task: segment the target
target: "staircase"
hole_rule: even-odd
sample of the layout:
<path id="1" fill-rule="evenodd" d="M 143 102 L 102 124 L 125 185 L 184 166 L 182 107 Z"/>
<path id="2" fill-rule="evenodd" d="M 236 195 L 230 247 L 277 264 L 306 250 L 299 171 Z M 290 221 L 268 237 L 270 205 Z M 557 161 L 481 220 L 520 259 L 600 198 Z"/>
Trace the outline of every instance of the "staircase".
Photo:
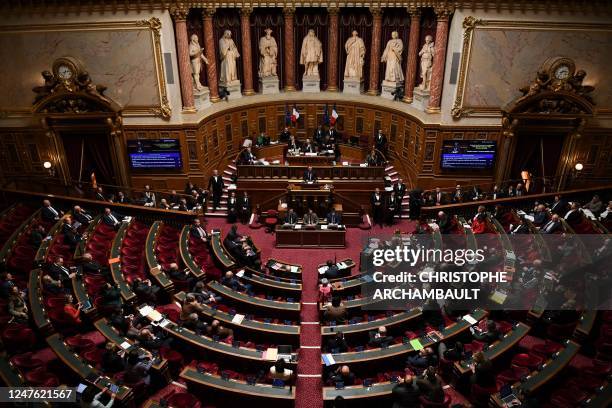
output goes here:
<path id="1" fill-rule="evenodd" d="M 222 176 L 224 183 L 224 187 L 222 196 L 220 202 L 220 207 L 218 207 L 216 211 L 213 211 L 212 202 L 212 196 L 207 202 L 207 208 L 204 216 L 211 217 L 227 217 L 227 205 L 229 194 L 229 188 L 232 183 L 233 185 L 233 178 L 236 174 L 237 169 L 234 163 L 230 163 L 223 171 Z"/>
<path id="2" fill-rule="evenodd" d="M 397 182 L 399 178 L 399 174 L 397 170 L 395 170 L 394 166 L 389 164 L 385 168 L 385 179 L 393 184 Z M 407 193 L 402 199 L 401 208 L 400 214 L 395 216 L 396 219 L 405 219 L 409 218 L 409 198 Z"/>

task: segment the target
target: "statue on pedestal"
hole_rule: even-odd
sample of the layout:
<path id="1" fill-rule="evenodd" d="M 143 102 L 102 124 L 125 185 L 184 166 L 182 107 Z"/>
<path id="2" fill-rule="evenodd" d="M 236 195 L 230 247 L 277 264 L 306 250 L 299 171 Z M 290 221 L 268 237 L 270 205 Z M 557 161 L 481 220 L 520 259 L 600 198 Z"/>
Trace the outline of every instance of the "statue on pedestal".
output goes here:
<path id="1" fill-rule="evenodd" d="M 201 64 L 202 60 L 208 65 L 208 61 L 203 52 L 204 50 L 200 46 L 198 37 L 196 34 L 192 34 L 189 46 L 189 53 L 191 61 L 192 75 L 194 82 L 194 89 L 198 90 L 202 90 L 204 88 L 200 81 L 200 74 L 202 66 Z"/>
<path id="2" fill-rule="evenodd" d="M 271 35 L 272 31 L 269 27 L 265 31 L 266 35 L 260 38 L 259 45 L 260 56 L 259 71 L 259 76 L 260 78 L 277 76 L 277 61 L 278 49 L 276 41 Z"/>
<path id="3" fill-rule="evenodd" d="M 238 82 L 236 59 L 240 57 L 238 50 L 231 36 L 231 31 L 226 30 L 219 42 L 219 50 L 221 59 L 220 76 L 219 83 L 225 86 L 234 82 Z"/>
<path id="4" fill-rule="evenodd" d="M 319 64 L 323 62 L 322 42 L 316 37 L 314 30 L 310 29 L 307 35 L 304 39 L 302 45 L 300 57 L 300 64 L 305 66 L 305 70 L 304 77 L 319 77 L 318 63 Z"/>
<path id="5" fill-rule="evenodd" d="M 421 68 L 421 72 L 420 74 L 422 81 L 419 87 L 422 90 L 429 90 L 432 70 L 433 60 L 435 53 L 435 47 L 432 35 L 427 35 L 425 38 L 425 43 L 418 55 L 421 56 L 421 60 L 420 64 Z"/>
<path id="6" fill-rule="evenodd" d="M 381 62 L 386 62 L 386 67 L 384 79 L 385 81 L 398 83 L 403 81 L 404 79 L 403 71 L 401 66 L 403 47 L 403 41 L 400 39 L 397 31 L 392 31 L 392 38 L 388 42 L 381 58 Z"/>
<path id="7" fill-rule="evenodd" d="M 361 80 L 363 77 L 363 71 L 364 59 L 366 50 L 364 42 L 358 35 L 358 31 L 353 31 L 351 37 L 345 42 L 345 49 L 347 56 L 344 74 L 344 78 L 352 78 Z"/>

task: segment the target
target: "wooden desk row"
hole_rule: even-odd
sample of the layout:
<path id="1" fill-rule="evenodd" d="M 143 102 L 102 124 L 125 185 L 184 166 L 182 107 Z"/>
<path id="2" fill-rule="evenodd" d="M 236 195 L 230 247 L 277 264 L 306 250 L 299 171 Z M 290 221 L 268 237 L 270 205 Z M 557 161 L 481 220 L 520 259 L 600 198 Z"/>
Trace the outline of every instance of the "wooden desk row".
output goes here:
<path id="1" fill-rule="evenodd" d="M 41 284 L 42 273 L 42 269 L 35 269 L 30 272 L 28 284 L 28 299 L 30 307 L 29 307 L 34 324 L 42 334 L 54 331 L 45 309 L 42 294 L 42 282 Z"/>
<path id="2" fill-rule="evenodd" d="M 405 343 L 388 345 L 390 347 L 366 350 L 358 352 L 350 352 L 333 354 L 333 358 L 337 364 L 343 364 L 363 362 L 370 362 L 374 360 L 393 357 L 416 351 L 409 341 Z M 463 332 L 471 326 L 466 320 L 462 319 L 457 322 L 447 327 L 441 331 L 442 336 L 442 340 L 446 340 Z M 488 313 L 482 310 L 476 310 L 471 315 L 475 320 L 479 321 L 486 317 Z M 424 337 L 420 337 L 419 339 L 423 347 L 429 347 L 436 344 Z"/>
<path id="3" fill-rule="evenodd" d="M 208 304 L 202 304 L 204 311 L 203 313 L 212 319 L 217 319 L 227 325 L 231 325 L 238 328 L 243 328 L 278 335 L 289 335 L 296 336 L 300 334 L 300 326 L 270 323 L 263 322 L 249 319 L 246 316 L 240 324 L 233 323 L 233 315 L 217 309 Z M 175 299 L 179 301 L 179 303 L 183 302 L 185 298 L 185 292 L 180 292 L 175 295 Z"/>
<path id="4" fill-rule="evenodd" d="M 122 223 L 114 238 L 110 251 L 110 255 L 109 259 L 119 259 L 118 262 L 109 263 L 109 267 L 114 281 L 118 288 L 124 301 L 129 302 L 136 301 L 137 297 L 122 274 L 121 267 L 121 248 L 123 240 L 129 227 L 129 223 Z"/>
<path id="5" fill-rule="evenodd" d="M 165 272 L 161 271 L 161 266 L 157 260 L 155 252 L 156 240 L 159 232 L 163 224 L 161 221 L 156 221 L 151 226 L 148 233 L 145 246 L 145 252 L 147 264 L 150 273 L 158 285 L 165 291 L 170 294 L 172 294 L 174 290 L 174 285 Z"/>
<path id="6" fill-rule="evenodd" d="M 181 258 L 184 264 L 189 270 L 192 275 L 199 279 L 204 277 L 205 275 L 204 271 L 198 266 L 193 257 L 189 251 L 189 247 L 190 225 L 185 225 L 181 230 L 179 241 L 179 247 Z"/>
<path id="7" fill-rule="evenodd" d="M 234 269 L 237 265 L 229 254 L 225 248 L 222 243 L 221 231 L 217 230 L 210 234 L 210 243 L 213 254 L 216 259 L 224 269 Z"/>
<path id="8" fill-rule="evenodd" d="M 266 262 L 266 266 L 270 274 L 281 277 L 282 278 L 296 280 L 301 280 L 301 277 L 303 269 L 301 265 L 297 264 L 294 264 L 279 260 L 277 259 L 271 258 Z"/>
<path id="9" fill-rule="evenodd" d="M 88 316 L 92 316 L 96 314 L 96 308 L 93 300 L 89 296 L 85 284 L 83 272 L 82 268 L 79 265 L 79 275 L 72 278 L 72 285 L 74 294 L 77 302 L 82 303 L 89 302 L 91 306 L 90 308 L 81 312 Z M 101 221 L 102 217 L 99 215 L 92 219 L 86 231 L 87 238 L 81 241 L 75 250 L 74 258 L 76 258 L 83 255 L 88 241 L 91 237 L 96 228 Z"/>
<path id="10" fill-rule="evenodd" d="M 334 166 L 317 166 L 315 171 L 316 175 L 320 181 L 327 180 L 333 181 L 338 180 L 378 180 L 382 181 L 385 175 L 383 166 L 364 167 L 358 166 L 344 166 L 339 164 Z M 308 166 L 302 165 L 293 166 L 277 165 L 237 165 L 237 172 L 238 179 L 245 179 L 260 178 L 301 180 Z"/>
<path id="11" fill-rule="evenodd" d="M 421 315 L 422 314 L 419 309 L 415 308 L 408 311 L 397 313 L 382 319 L 378 319 L 356 323 L 339 325 L 331 325 L 321 326 L 321 335 L 326 336 L 332 336 L 341 331 L 345 335 L 375 330 L 383 325 L 388 328 L 392 326 L 407 322 Z"/>
<path id="12" fill-rule="evenodd" d="M 346 229 L 337 230 L 329 229 L 308 229 L 304 227 L 300 229 L 286 229 L 281 226 L 276 226 L 275 235 L 276 233 L 276 248 L 302 248 L 306 247 L 319 248 L 344 248 L 346 245 Z"/>
<path id="13" fill-rule="evenodd" d="M 300 302 L 289 302 L 264 299 L 258 297 L 250 296 L 245 293 L 235 291 L 230 288 L 215 281 L 209 281 L 208 286 L 215 292 L 227 298 L 233 299 L 234 301 L 271 310 L 277 312 L 282 311 L 286 312 L 299 313 L 300 309 Z"/>
<path id="14" fill-rule="evenodd" d="M 256 271 L 248 270 L 250 268 L 245 268 L 247 272 L 241 277 L 242 280 L 267 290 L 270 289 L 280 291 L 285 291 L 298 298 L 301 296 L 302 284 L 297 282 L 289 282 L 281 280 L 280 278 L 276 279 L 271 278 Z M 249 271 L 251 276 L 248 276 Z"/>
<path id="15" fill-rule="evenodd" d="M 60 218 L 47 233 L 47 237 L 51 237 L 51 239 L 44 239 L 41 245 L 37 251 L 35 256 L 34 263 L 41 264 L 46 262 L 49 249 L 55 237 L 55 235 L 61 231 L 62 223 L 62 218 Z M 69 213 L 65 214 L 69 216 Z"/>

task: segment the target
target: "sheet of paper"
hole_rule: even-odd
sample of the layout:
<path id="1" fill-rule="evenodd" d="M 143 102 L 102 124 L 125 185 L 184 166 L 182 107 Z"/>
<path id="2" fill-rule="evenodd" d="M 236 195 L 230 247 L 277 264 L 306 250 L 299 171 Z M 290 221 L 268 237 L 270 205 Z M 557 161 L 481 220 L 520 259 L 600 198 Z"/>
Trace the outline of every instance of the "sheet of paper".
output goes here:
<path id="1" fill-rule="evenodd" d="M 302 225 L 300 224 L 296 224 L 294 227 L 294 229 L 298 230 L 302 228 Z"/>
<path id="2" fill-rule="evenodd" d="M 323 224 L 322 226 L 321 224 L 320 228 L 323 230 L 327 230 L 328 228 L 328 226 Z"/>
<path id="3" fill-rule="evenodd" d="M 124 342 L 120 344 L 120 347 L 124 350 L 126 350 L 131 347 L 131 344 L 129 342 L 125 341 Z"/>
<path id="4" fill-rule="evenodd" d="M 335 364 L 335 360 L 332 355 L 333 354 L 323 354 L 322 357 L 323 361 L 327 367 Z"/>
<path id="5" fill-rule="evenodd" d="M 147 316 L 150 320 L 157 322 L 163 319 L 163 317 L 160 312 L 156 310 L 152 310 Z"/>
<path id="6" fill-rule="evenodd" d="M 236 276 L 240 277 L 240 278 L 244 276 L 245 271 L 243 270 L 239 270 L 241 271 L 236 272 Z"/>
<path id="7" fill-rule="evenodd" d="M 237 314 L 233 316 L 232 323 L 239 324 L 241 324 L 245 317 L 246 316 L 241 314 Z"/>
<path id="8" fill-rule="evenodd" d="M 415 351 L 419 351 L 423 349 L 424 348 L 419 339 L 417 338 L 415 339 L 410 340 L 410 344 L 413 348 Z"/>
<path id="9" fill-rule="evenodd" d="M 472 316 L 468 314 L 468 315 L 463 316 L 463 319 L 466 321 L 471 325 L 477 324 L 478 322 L 477 320 L 472 317 Z"/>
<path id="10" fill-rule="evenodd" d="M 268 348 L 264 353 L 264 359 L 267 360 L 272 361 L 276 361 L 277 359 L 278 353 L 278 349 L 276 348 Z"/>
<path id="11" fill-rule="evenodd" d="M 297 272 L 299 271 L 299 267 L 294 265 L 293 264 L 290 268 L 291 272 Z"/>
<path id="12" fill-rule="evenodd" d="M 328 267 L 327 266 L 323 266 L 319 268 L 318 269 L 319 274 L 325 274 L 326 270 L 327 272 Z"/>
<path id="13" fill-rule="evenodd" d="M 344 166 L 349 166 L 349 162 L 347 161 L 343 161 L 342 164 Z"/>
<path id="14" fill-rule="evenodd" d="M 505 301 L 507 297 L 507 296 L 505 293 L 497 291 L 495 291 L 491 296 L 491 300 L 499 304 L 503 304 Z"/>
<path id="15" fill-rule="evenodd" d="M 147 316 L 153 309 L 151 306 L 147 305 L 139 309 L 139 313 L 143 316 Z"/>

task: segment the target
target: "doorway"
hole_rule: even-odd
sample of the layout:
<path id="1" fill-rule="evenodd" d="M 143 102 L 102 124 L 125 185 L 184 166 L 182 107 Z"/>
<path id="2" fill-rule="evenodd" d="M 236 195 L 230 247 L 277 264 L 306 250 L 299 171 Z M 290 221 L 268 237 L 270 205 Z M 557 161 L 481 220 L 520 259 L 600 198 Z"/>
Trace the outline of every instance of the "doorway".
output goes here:
<path id="1" fill-rule="evenodd" d="M 65 152 L 67 165 L 69 172 L 69 177 L 72 182 L 90 182 L 91 172 L 95 172 L 97 182 L 101 184 L 111 184 L 116 185 L 116 177 L 113 166 L 113 161 L 110 151 L 109 134 L 104 131 L 93 131 L 89 130 L 80 132 L 63 130 L 59 132 Z"/>
<path id="2" fill-rule="evenodd" d="M 540 192 L 543 186 L 542 183 L 543 178 L 552 181 L 558 174 L 560 168 L 561 156 L 567 135 L 567 133 L 546 133 L 541 131 L 527 130 L 518 132 L 514 158 L 509 178 L 513 180 L 521 179 L 521 171 L 526 170 L 532 174 L 532 178 L 537 180 L 535 192 Z"/>

